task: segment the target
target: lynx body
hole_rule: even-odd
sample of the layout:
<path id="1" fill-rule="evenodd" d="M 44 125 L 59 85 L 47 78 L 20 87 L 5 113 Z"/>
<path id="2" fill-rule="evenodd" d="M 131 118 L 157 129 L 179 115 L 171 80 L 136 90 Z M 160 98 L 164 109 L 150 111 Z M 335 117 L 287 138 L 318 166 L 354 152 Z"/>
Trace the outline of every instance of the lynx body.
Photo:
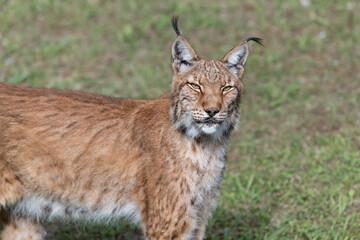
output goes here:
<path id="1" fill-rule="evenodd" d="M 2 240 L 43 239 L 45 235 L 41 222 L 53 219 L 84 219 L 104 221 L 111 221 L 120 217 L 127 217 L 140 222 L 146 239 L 203 239 L 208 219 L 216 206 L 226 161 L 225 157 L 230 134 L 238 125 L 240 97 L 243 87 L 241 80 L 248 52 L 248 40 L 260 41 L 256 38 L 250 38 L 238 45 L 220 60 L 200 59 L 186 40 L 181 36 L 177 26 L 177 19 L 173 19 L 173 25 L 178 36 L 172 46 L 172 65 L 173 73 L 172 92 L 156 100 L 133 100 L 108 97 L 75 91 L 32 88 L 0 83 L 0 200 L 2 228 Z"/>

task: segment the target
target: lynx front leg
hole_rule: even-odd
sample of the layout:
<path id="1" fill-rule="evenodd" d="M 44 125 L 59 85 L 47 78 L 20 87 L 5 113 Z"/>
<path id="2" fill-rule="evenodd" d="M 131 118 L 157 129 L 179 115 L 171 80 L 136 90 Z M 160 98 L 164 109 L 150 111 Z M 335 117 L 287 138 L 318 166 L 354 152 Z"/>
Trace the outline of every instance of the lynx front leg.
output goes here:
<path id="1" fill-rule="evenodd" d="M 208 221 L 216 207 L 218 198 L 220 193 L 220 183 L 219 186 L 218 186 L 208 193 L 207 197 L 204 198 L 204 200 L 199 207 L 199 210 L 197 216 L 198 216 L 197 221 L 196 228 L 194 232 L 194 240 L 203 240 L 205 236 L 206 226 L 207 228 Z"/>
<path id="2" fill-rule="evenodd" d="M 11 219 L 3 226 L 3 230 L 1 234 L 1 239 L 4 240 L 40 240 L 44 238 L 45 233 L 42 228 L 39 224 L 33 221 L 25 219 L 21 219 L 17 218 L 13 219 L 9 218 Z"/>
<path id="3" fill-rule="evenodd" d="M 156 189 L 148 190 L 144 197 L 146 203 L 141 212 L 142 217 L 143 229 L 147 240 L 191 240 L 196 217 L 196 212 L 194 208 L 191 204 L 191 192 L 190 187 L 186 180 L 182 179 L 178 179 L 178 181 L 171 182 L 171 181 L 156 184 Z"/>
<path id="4" fill-rule="evenodd" d="M 205 236 L 205 233 L 208 222 L 208 220 L 216 206 L 216 202 L 214 203 L 207 203 L 210 205 L 206 205 L 202 206 L 202 208 L 200 212 L 201 213 L 198 218 L 197 223 L 198 221 L 196 228 L 194 232 L 194 240 L 203 240 Z"/>
<path id="5" fill-rule="evenodd" d="M 167 210 L 163 208 L 152 209 L 149 213 L 145 228 L 146 240 L 187 240 L 191 239 L 191 230 L 193 229 L 194 221 L 194 216 L 188 206 L 179 204 L 179 205 L 168 208 Z"/>

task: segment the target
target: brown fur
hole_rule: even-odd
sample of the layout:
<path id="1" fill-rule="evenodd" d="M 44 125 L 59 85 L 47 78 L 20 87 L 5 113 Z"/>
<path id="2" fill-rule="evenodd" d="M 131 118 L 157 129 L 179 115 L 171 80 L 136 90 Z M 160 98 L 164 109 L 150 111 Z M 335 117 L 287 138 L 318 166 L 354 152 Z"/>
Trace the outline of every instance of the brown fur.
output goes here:
<path id="1" fill-rule="evenodd" d="M 182 36 L 178 36 L 173 46 L 173 67 L 174 75 L 172 92 L 156 100 L 134 100 L 113 98 L 81 92 L 31 88 L 0 83 L 0 206 L 4 207 L 2 211 L 3 227 L 2 239 L 42 239 L 43 233 L 38 223 L 51 217 L 74 218 L 92 218 L 98 214 L 105 218 L 117 217 L 120 211 L 133 209 L 134 205 L 139 212 L 146 239 L 203 239 L 207 221 L 216 205 L 220 189 L 222 176 L 225 166 L 225 156 L 229 135 L 236 127 L 239 115 L 238 111 L 241 93 L 243 87 L 240 80 L 243 72 L 243 63 L 238 75 L 231 73 L 229 55 L 221 60 L 199 59 L 195 52 Z M 211 123 L 206 114 L 207 109 L 214 109 L 218 111 Z M 194 83 L 201 87 L 199 91 L 191 87 L 190 83 Z M 223 92 L 223 88 L 228 85 L 233 88 L 228 92 Z M 183 52 L 183 46 L 189 49 L 190 57 Z M 247 42 L 243 42 L 238 47 L 247 46 Z"/>

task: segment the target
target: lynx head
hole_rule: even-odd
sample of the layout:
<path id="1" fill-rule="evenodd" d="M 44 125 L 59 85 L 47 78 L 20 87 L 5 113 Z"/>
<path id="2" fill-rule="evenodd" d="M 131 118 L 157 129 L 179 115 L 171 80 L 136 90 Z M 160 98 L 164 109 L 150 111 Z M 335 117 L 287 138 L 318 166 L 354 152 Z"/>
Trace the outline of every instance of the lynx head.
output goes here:
<path id="1" fill-rule="evenodd" d="M 230 134 L 233 129 L 236 129 L 239 118 L 239 106 L 243 85 L 241 81 L 244 72 L 244 68 L 248 54 L 248 41 L 252 40 L 261 44 L 261 39 L 257 38 L 248 38 L 232 49 L 221 60 L 199 58 L 194 50 L 184 37 L 182 37 L 177 24 L 179 19 L 173 16 L 172 24 L 177 36 L 172 46 L 172 62 L 173 76 L 171 102 L 171 107 L 170 112 L 175 128 L 192 138 L 197 138 L 201 136 L 207 136 L 219 139 Z"/>

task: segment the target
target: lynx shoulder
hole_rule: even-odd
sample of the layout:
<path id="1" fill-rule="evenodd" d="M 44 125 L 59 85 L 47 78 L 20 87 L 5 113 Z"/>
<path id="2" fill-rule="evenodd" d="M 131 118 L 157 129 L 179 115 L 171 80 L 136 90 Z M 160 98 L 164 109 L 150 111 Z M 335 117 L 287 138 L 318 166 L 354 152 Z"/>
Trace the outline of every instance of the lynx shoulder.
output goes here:
<path id="1" fill-rule="evenodd" d="M 140 222 L 146 239 L 203 239 L 208 219 L 216 206 L 224 170 L 226 151 L 231 133 L 237 128 L 239 117 L 239 107 L 243 85 L 241 81 L 248 53 L 248 41 L 253 40 L 259 42 L 259 38 L 249 38 L 236 46 L 221 59 L 201 59 L 180 32 L 175 17 L 172 22 L 177 35 L 171 50 L 173 76 L 171 92 L 156 100 L 141 100 L 121 99 L 75 91 L 33 88 L 0 83 L 0 199 L 2 230 L 1 236 L 3 240 L 18 239 L 43 239 L 46 235 L 40 223 L 52 219 L 113 221 L 123 216 Z"/>

